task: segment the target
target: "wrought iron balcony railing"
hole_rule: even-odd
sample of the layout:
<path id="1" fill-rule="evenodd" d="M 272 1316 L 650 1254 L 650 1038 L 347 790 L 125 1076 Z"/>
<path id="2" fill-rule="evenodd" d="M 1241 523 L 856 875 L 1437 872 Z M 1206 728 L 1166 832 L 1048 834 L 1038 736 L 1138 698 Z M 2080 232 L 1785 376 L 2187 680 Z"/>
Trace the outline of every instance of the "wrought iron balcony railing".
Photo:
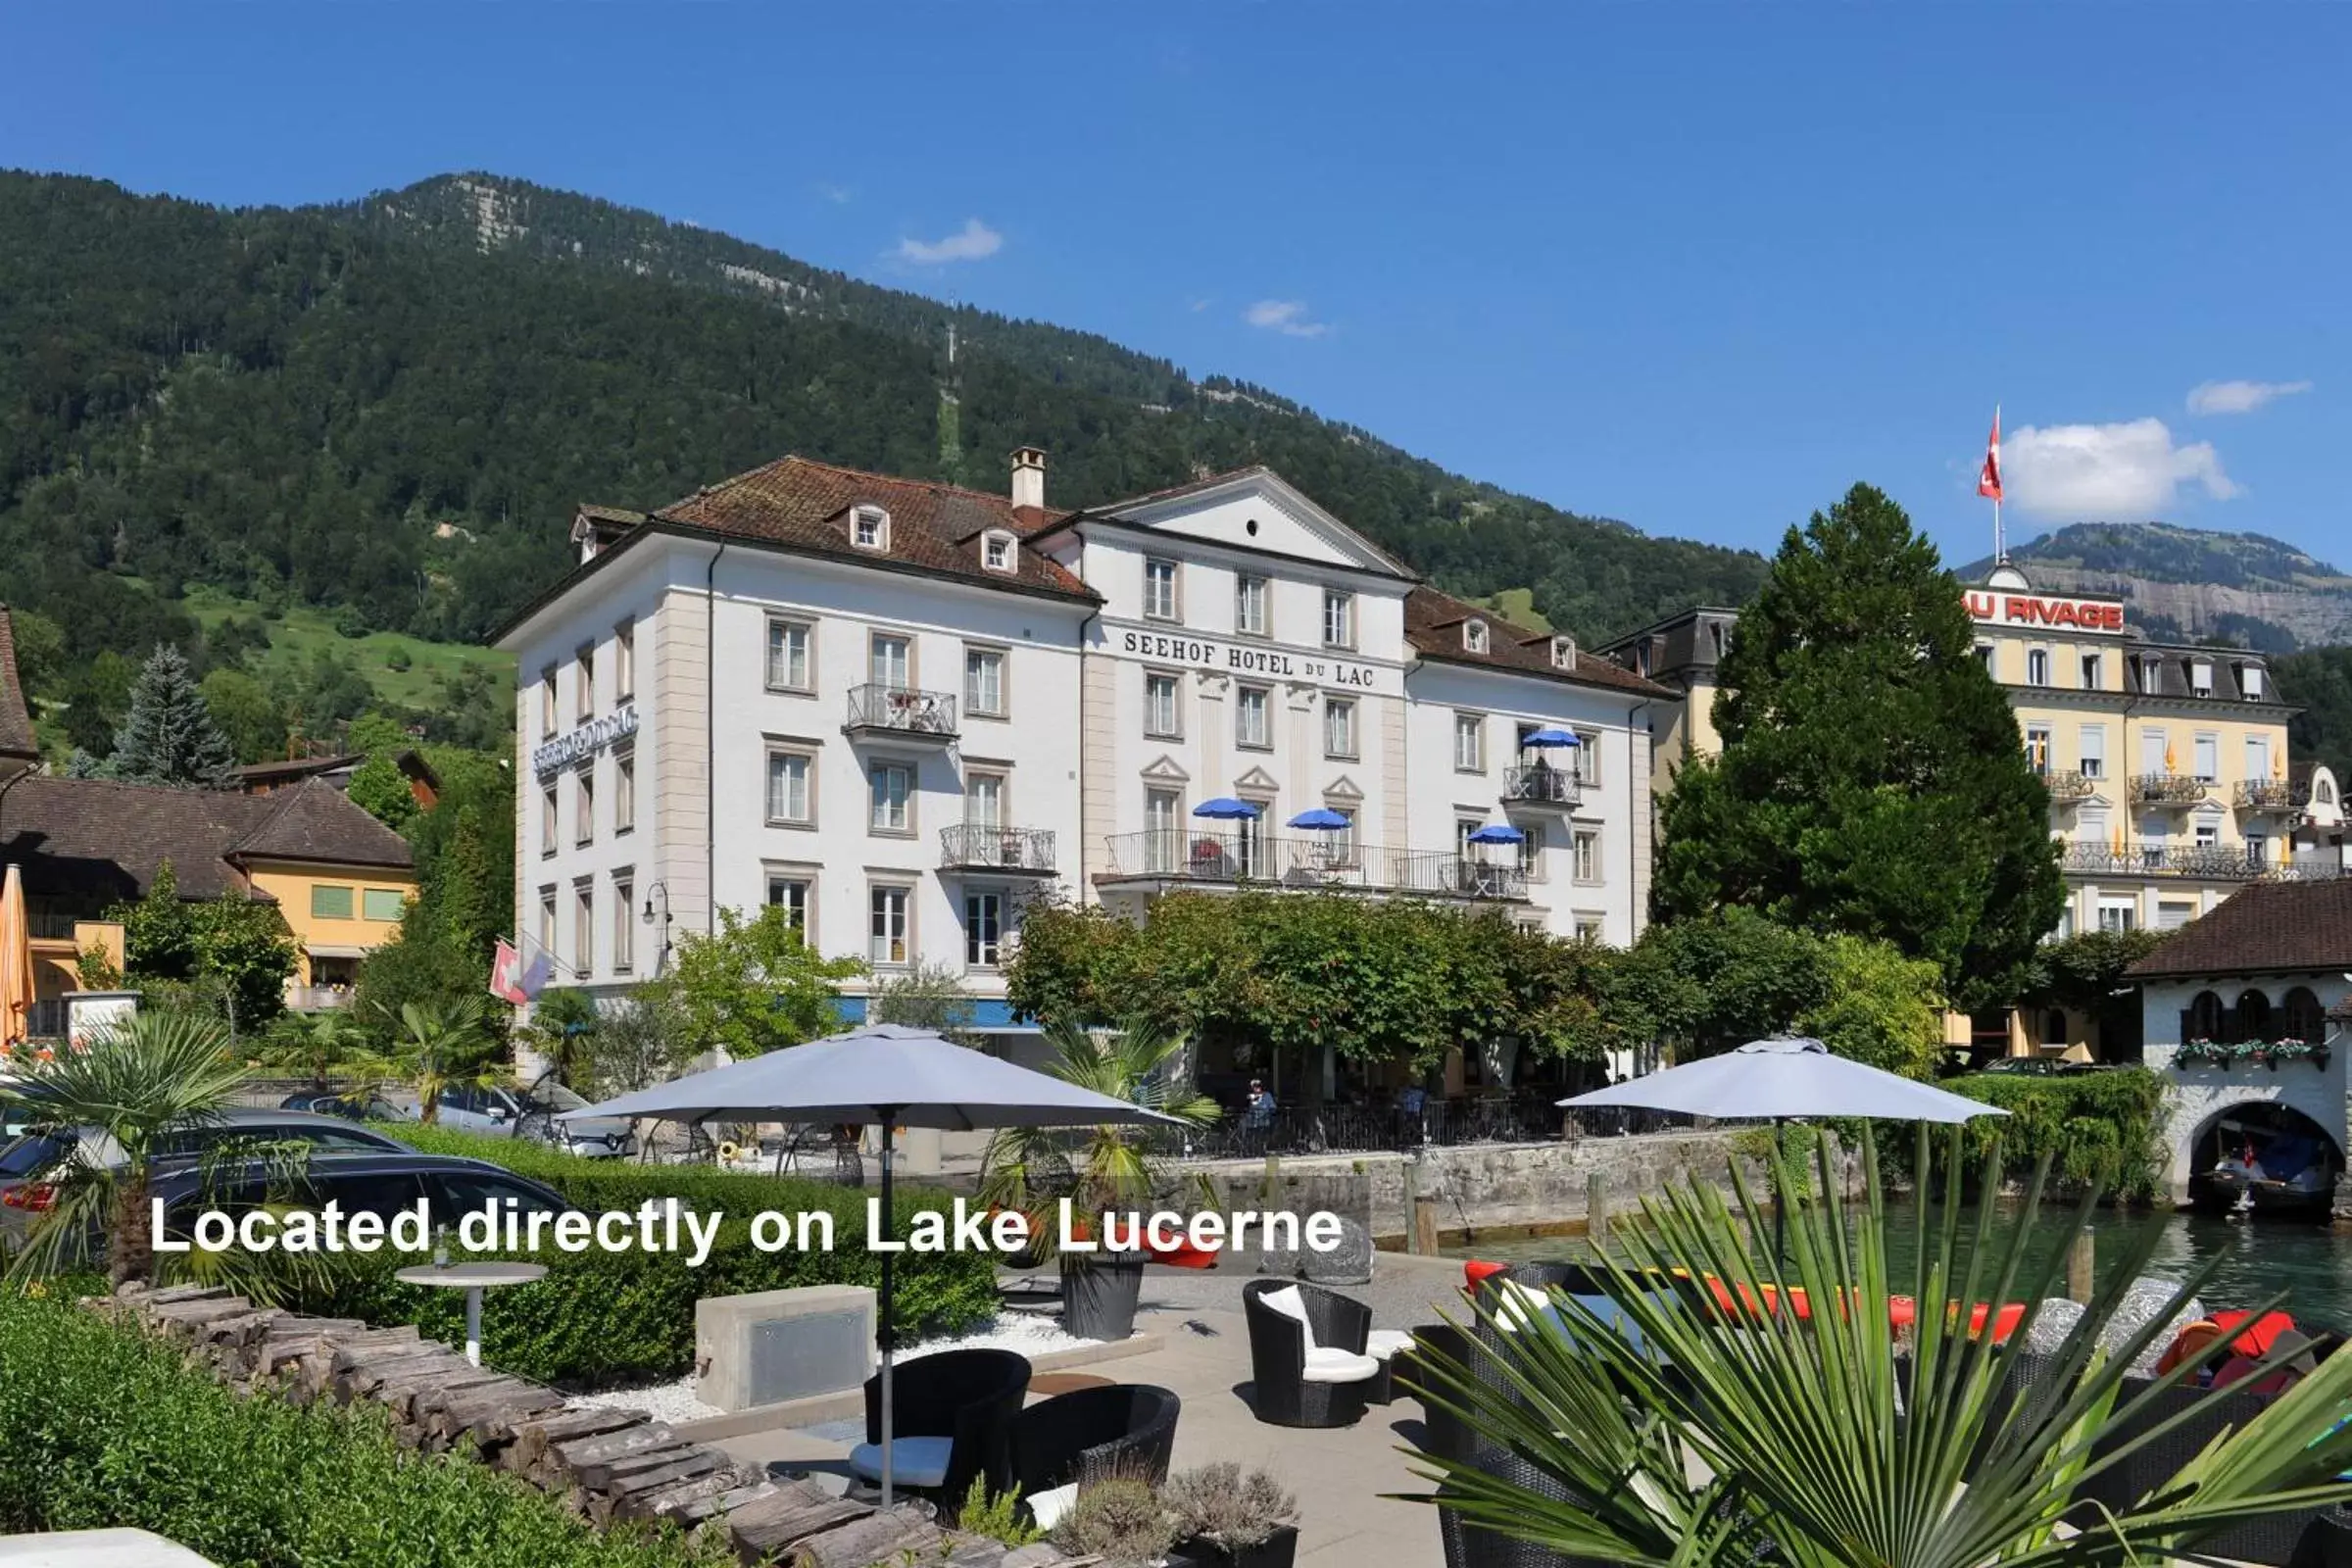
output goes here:
<path id="1" fill-rule="evenodd" d="M 2053 802 L 2061 804 L 2075 804 L 2092 797 L 2096 793 L 2097 781 L 2078 770 L 2051 770 L 2043 772 L 2041 776 Z"/>
<path id="2" fill-rule="evenodd" d="M 1097 879 L 1103 882 L 1153 880 L 1229 885 L 1245 883 L 1304 891 L 1346 891 L 1446 899 L 1523 901 L 1529 895 L 1526 868 L 1508 860 L 1489 861 L 1446 852 L 1396 850 L 1357 844 L 1344 834 L 1284 837 L 1207 829 L 1162 829 L 1107 837 L 1110 868 Z"/>
<path id="3" fill-rule="evenodd" d="M 926 691 L 881 683 L 867 683 L 850 689 L 845 730 L 950 743 L 957 736 L 957 698 L 952 693 Z"/>
<path id="4" fill-rule="evenodd" d="M 2209 782 L 2192 776 L 2167 772 L 2135 775 L 2131 784 L 2131 798 L 2136 805 L 2192 806 L 2203 801 L 2212 787 Z"/>
<path id="5" fill-rule="evenodd" d="M 2106 875 L 2182 877 L 2218 880 L 2253 880 L 2277 869 L 2275 863 L 2259 858 L 2242 848 L 2127 842 L 2119 848 L 2111 844 L 2072 843 L 2065 847 L 2064 867 L 2068 871 Z"/>
<path id="6" fill-rule="evenodd" d="M 1051 830 L 993 826 L 964 822 L 941 829 L 941 865 L 943 869 L 979 869 L 1030 875 L 1053 875 L 1055 871 L 1055 834 Z"/>
<path id="7" fill-rule="evenodd" d="M 1501 798 L 1504 804 L 1573 808 L 1581 799 L 1581 779 L 1572 771 L 1540 762 L 1511 766 L 1505 770 Z"/>
<path id="8" fill-rule="evenodd" d="M 2242 808 L 2267 812 L 2289 812 L 2299 808 L 2297 793 L 2285 780 L 2240 780 L 2232 790 L 2233 806 Z"/>

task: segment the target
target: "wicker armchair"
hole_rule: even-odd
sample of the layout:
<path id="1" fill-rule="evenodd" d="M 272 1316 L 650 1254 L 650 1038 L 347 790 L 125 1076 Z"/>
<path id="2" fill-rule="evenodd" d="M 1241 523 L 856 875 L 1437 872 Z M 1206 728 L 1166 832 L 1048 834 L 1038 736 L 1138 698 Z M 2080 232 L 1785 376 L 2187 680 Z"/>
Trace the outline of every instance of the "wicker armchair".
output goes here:
<path id="1" fill-rule="evenodd" d="M 1011 1431 L 1012 1473 L 1024 1502 L 1068 1485 L 1084 1486 L 1114 1476 L 1138 1476 L 1156 1485 L 1167 1478 L 1181 1404 L 1178 1395 L 1164 1388 L 1147 1385 L 1114 1385 L 1081 1390 L 1039 1401 L 1016 1415 Z"/>
<path id="2" fill-rule="evenodd" d="M 1364 1352 L 1372 1319 L 1368 1305 L 1311 1284 L 1259 1278 L 1245 1285 L 1243 1298 L 1251 1353 L 1254 1414 L 1262 1423 L 1318 1428 L 1350 1426 L 1362 1416 L 1370 1387 L 1382 1369 Z M 1298 1289 L 1307 1317 L 1305 1324 L 1264 1302 L 1277 1290 Z M 1353 1358 L 1335 1372 L 1327 1368 L 1310 1378 L 1308 1330 L 1319 1360 L 1331 1362 L 1330 1351 Z"/>
<path id="3" fill-rule="evenodd" d="M 1011 1350 L 974 1348 L 941 1351 L 900 1364 L 894 1370 L 893 1442 L 919 1438 L 946 1439 L 950 1445 L 944 1470 L 935 1480 L 909 1465 L 893 1479 L 897 1489 L 946 1500 L 960 1501 L 975 1477 L 985 1477 L 992 1493 L 1006 1490 L 1012 1482 L 1011 1432 L 1026 1394 L 1031 1368 L 1027 1358 Z M 864 1384 L 867 1443 L 852 1451 L 852 1469 L 870 1480 L 879 1476 L 877 1448 L 880 1439 L 880 1378 L 876 1376 Z"/>
<path id="4" fill-rule="evenodd" d="M 2200 1390 L 2177 1386 L 2156 1396 L 2147 1407 L 2109 1424 L 2092 1455 L 2095 1461 L 2184 1409 L 2196 1412 L 2181 1424 L 2084 1483 L 2079 1496 L 2119 1512 L 2166 1484 L 2227 1426 L 2241 1429 L 2278 1396 L 2233 1389 Z M 2223 1531 L 2198 1546 L 2196 1556 L 2274 1565 L 2281 1568 L 2292 1559 L 2306 1530 L 2321 1520 L 2328 1510 L 2318 1509 L 2252 1520 Z M 2153 1380 L 2126 1378 L 2117 1399 L 2119 1409 L 2151 1388 Z"/>
<path id="5" fill-rule="evenodd" d="M 1423 1383 L 1425 1364 L 1434 1358 L 1447 1362 L 1492 1389 L 1508 1387 L 1492 1355 L 1478 1352 L 1465 1331 L 1447 1324 L 1416 1328 L 1417 1345 L 1412 1359 L 1398 1368 L 1397 1379 L 1422 1403 L 1425 1449 L 1435 1455 L 1473 1462 L 1479 1470 L 1558 1501 L 1575 1495 L 1558 1477 L 1483 1436 L 1470 1424 L 1430 1396 L 1445 1387 L 1433 1379 Z M 1441 1501 L 1436 1508 L 1446 1568 L 1601 1568 L 1596 1560 L 1579 1558 L 1465 1523 L 1454 1510 Z M 1449 1489 L 1442 1483 L 1437 1490 L 1442 1499 Z"/>

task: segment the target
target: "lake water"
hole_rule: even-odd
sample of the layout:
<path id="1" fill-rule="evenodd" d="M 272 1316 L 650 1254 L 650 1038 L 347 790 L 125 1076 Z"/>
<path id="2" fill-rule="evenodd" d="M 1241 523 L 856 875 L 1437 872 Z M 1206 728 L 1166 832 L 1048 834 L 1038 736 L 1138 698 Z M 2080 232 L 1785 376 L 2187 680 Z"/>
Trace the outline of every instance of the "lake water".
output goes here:
<path id="1" fill-rule="evenodd" d="M 2092 1221 L 2102 1283 L 2150 1230 L 2159 1237 L 2146 1272 L 2180 1280 L 2209 1260 L 2219 1260 L 2202 1296 L 2208 1307 L 2250 1306 L 2282 1290 L 2289 1294 L 2283 1307 L 2303 1323 L 2352 1333 L 2352 1238 L 2319 1225 L 2236 1222 L 2189 1213 L 2103 1209 Z M 1589 1255 L 1582 1237 L 1519 1237 L 1449 1249 L 1454 1254 L 1501 1260 L 1575 1259 Z M 1899 1291 L 1912 1266 L 1916 1230 L 1910 1210 L 1897 1206 L 1888 1211 L 1889 1271 Z M 2028 1268 L 2058 1250 L 2071 1223 L 2071 1211 L 2054 1217 L 2046 1209 L 2034 1229 Z M 1965 1216 L 1963 1236 L 1973 1235 L 1974 1211 Z M 2004 1217 L 1996 1215 L 1996 1237 Z"/>

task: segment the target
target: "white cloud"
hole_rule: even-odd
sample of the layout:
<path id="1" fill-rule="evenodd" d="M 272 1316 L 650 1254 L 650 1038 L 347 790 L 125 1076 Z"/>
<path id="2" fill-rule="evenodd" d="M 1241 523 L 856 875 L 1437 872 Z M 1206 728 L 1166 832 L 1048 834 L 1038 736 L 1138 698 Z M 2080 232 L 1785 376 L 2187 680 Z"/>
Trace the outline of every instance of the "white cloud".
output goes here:
<path id="1" fill-rule="evenodd" d="M 2159 516 L 2175 504 L 2183 485 L 2198 485 L 2213 499 L 2227 500 L 2238 493 L 2210 442 L 2177 445 L 2164 421 L 2152 416 L 2119 423 L 2022 427 L 2005 435 L 2002 451 L 2003 477 L 2008 498 L 2029 514 L 2060 520 L 2139 520 Z"/>
<path id="2" fill-rule="evenodd" d="M 900 261 L 920 265 L 933 265 L 984 259 L 997 253 L 1003 246 L 1003 236 L 976 218 L 967 220 L 962 228 L 936 241 L 902 238 L 894 254 Z"/>
<path id="3" fill-rule="evenodd" d="M 1298 337 L 1318 337 L 1328 332 L 1330 324 L 1308 318 L 1305 301 L 1266 299 L 1252 304 L 1244 313 L 1244 319 L 1252 326 Z"/>
<path id="4" fill-rule="evenodd" d="M 826 202 L 837 205 L 848 204 L 853 198 L 853 191 L 845 185 L 827 182 L 819 182 L 813 187 L 815 193 Z"/>
<path id="5" fill-rule="evenodd" d="M 2193 415 L 2228 415 L 2252 413 L 2278 398 L 2308 392 L 2313 386 L 2309 380 L 2286 382 L 2267 382 L 2241 380 L 2207 381 L 2192 389 L 2187 396 L 2187 409 Z"/>

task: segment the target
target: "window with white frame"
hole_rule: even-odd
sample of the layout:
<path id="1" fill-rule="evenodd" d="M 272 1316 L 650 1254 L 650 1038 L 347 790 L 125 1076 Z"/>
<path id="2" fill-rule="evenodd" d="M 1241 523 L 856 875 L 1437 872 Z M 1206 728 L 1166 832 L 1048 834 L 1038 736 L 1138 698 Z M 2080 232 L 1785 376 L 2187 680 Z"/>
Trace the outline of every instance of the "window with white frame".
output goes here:
<path id="1" fill-rule="evenodd" d="M 560 803 L 559 783 L 551 779 L 543 787 L 541 793 L 541 854 L 552 857 L 558 851 L 560 826 L 559 820 Z"/>
<path id="2" fill-rule="evenodd" d="M 1597 943 L 1603 939 L 1603 922 L 1598 916 L 1577 916 L 1574 922 L 1574 935 L 1578 941 Z"/>
<path id="3" fill-rule="evenodd" d="M 2249 664 L 2240 667 L 2240 680 L 2243 697 L 2248 701 L 2260 701 L 2264 699 L 2266 673 L 2262 666 Z"/>
<path id="4" fill-rule="evenodd" d="M 1473 836 L 1486 825 L 1482 816 L 1457 815 L 1455 854 L 1463 859 L 1473 859 L 1478 857 L 1479 847 L 1472 842 Z"/>
<path id="5" fill-rule="evenodd" d="M 1580 787 L 1589 790 L 1599 788 L 1601 781 L 1600 736 L 1590 731 L 1574 730 L 1580 744 L 1567 750 L 1567 769 Z"/>
<path id="6" fill-rule="evenodd" d="M 766 904 L 784 908 L 788 923 L 805 937 L 809 929 L 812 880 L 809 876 L 785 873 L 769 873 L 766 883 Z"/>
<path id="7" fill-rule="evenodd" d="M 2193 825 L 2193 841 L 2196 847 L 2206 849 L 2217 847 L 2220 839 L 2220 827 L 2218 816 L 2200 815 Z"/>
<path id="8" fill-rule="evenodd" d="M 1484 772 L 1486 765 L 1484 752 L 1485 714 L 1456 711 L 1453 720 L 1453 757 L 1455 769 L 1467 772 Z"/>
<path id="9" fill-rule="evenodd" d="M 2033 648 L 2027 651 L 2027 684 L 2038 687 L 2050 685 L 2050 652 L 2045 648 Z"/>
<path id="10" fill-rule="evenodd" d="M 557 672 L 555 666 L 549 665 L 542 672 L 540 679 L 540 720 L 542 737 L 551 737 L 556 733 L 558 722 L 558 703 Z"/>
<path id="11" fill-rule="evenodd" d="M 853 510 L 852 524 L 852 542 L 856 548 L 876 551 L 886 551 L 889 547 L 890 517 L 885 510 L 873 506 L 858 506 Z"/>
<path id="12" fill-rule="evenodd" d="M 876 965 L 904 965 L 910 960 L 910 888 L 898 885 L 879 885 L 871 888 L 869 895 L 869 960 Z"/>
<path id="13" fill-rule="evenodd" d="M 1263 750 L 1271 747 L 1270 693 L 1268 688 L 1244 685 L 1236 688 L 1235 739 L 1237 747 Z"/>
<path id="14" fill-rule="evenodd" d="M 1014 572 L 1017 567 L 1017 543 L 1013 534 L 998 531 L 985 534 L 983 540 L 983 566 L 988 570 L 1006 573 Z"/>
<path id="15" fill-rule="evenodd" d="M 993 969 L 999 966 L 1002 956 L 1004 913 L 1004 894 L 993 891 L 966 892 L 964 903 L 967 967 Z"/>
<path id="16" fill-rule="evenodd" d="M 906 636 L 876 633 L 871 636 L 869 648 L 869 680 L 892 691 L 911 689 L 911 640 Z"/>
<path id="17" fill-rule="evenodd" d="M 2079 729 L 2080 768 L 2085 778 L 2096 779 L 2104 776 L 2105 754 L 2104 750 L 2105 728 L 2102 724 L 2083 724 Z"/>
<path id="18" fill-rule="evenodd" d="M 2244 741 L 2246 777 L 2249 782 L 2268 781 L 2272 776 L 2271 756 L 2269 738 L 2263 735 L 2247 735 Z"/>
<path id="19" fill-rule="evenodd" d="M 913 787 L 912 769 L 907 765 L 893 763 L 875 763 L 868 769 L 871 806 L 869 828 L 875 833 L 904 834 L 912 832 L 911 802 Z"/>
<path id="20" fill-rule="evenodd" d="M 2052 731 L 2047 724 L 2028 725 L 2025 731 L 2025 742 L 2030 763 L 2036 773 L 2045 776 L 2050 773 L 2052 765 Z"/>
<path id="21" fill-rule="evenodd" d="M 1242 572 L 1236 578 L 1236 628 L 1242 635 L 1266 636 L 1269 630 L 1269 597 L 1270 587 L 1267 577 Z"/>
<path id="22" fill-rule="evenodd" d="M 582 646 L 575 652 L 575 718 L 583 723 L 592 718 L 595 712 L 595 678 L 594 648 L 592 644 Z"/>
<path id="23" fill-rule="evenodd" d="M 807 693 L 812 691 L 811 659 L 812 627 L 807 622 L 771 617 L 767 623 L 766 685 L 770 690 Z"/>
<path id="24" fill-rule="evenodd" d="M 1152 873 L 1167 873 L 1179 869 L 1184 863 L 1185 847 L 1183 841 L 1181 796 L 1174 790 L 1147 789 L 1145 804 L 1145 848 L 1146 869 Z"/>
<path id="25" fill-rule="evenodd" d="M 575 922 L 573 952 L 573 967 L 576 975 L 583 977 L 590 973 L 593 961 L 595 901 L 593 880 L 583 878 L 574 884 Z"/>
<path id="26" fill-rule="evenodd" d="M 1339 590 L 1326 590 L 1323 601 L 1323 641 L 1326 646 L 1337 648 L 1352 648 L 1355 643 L 1355 613 L 1354 595 Z"/>
<path id="27" fill-rule="evenodd" d="M 1352 807 L 1336 805 L 1326 801 L 1325 808 L 1345 819 L 1345 825 L 1339 828 L 1319 831 L 1314 835 L 1318 843 L 1318 855 L 1327 863 L 1338 866 L 1352 866 L 1357 860 L 1356 827 L 1356 811 Z"/>
<path id="28" fill-rule="evenodd" d="M 991 832 L 1000 830 L 1005 823 L 1006 778 L 1003 773 L 971 769 L 966 772 L 964 799 L 964 820 L 967 825 Z"/>
<path id="29" fill-rule="evenodd" d="M 1463 623 L 1463 644 L 1465 651 L 1475 654 L 1487 654 L 1489 646 L 1489 627 L 1483 620 L 1473 619 Z"/>
<path id="30" fill-rule="evenodd" d="M 2210 660 L 2197 660 L 2189 662 L 2189 682 L 2192 695 L 2200 698 L 2211 697 L 2214 681 L 2214 665 Z"/>
<path id="31" fill-rule="evenodd" d="M 1517 824 L 1523 836 L 1519 849 L 1520 863 L 1524 873 L 1531 882 L 1544 881 L 1546 835 L 1544 824 L 1538 822 Z"/>
<path id="32" fill-rule="evenodd" d="M 1988 643 L 1979 643 L 1975 645 L 1974 652 L 1982 667 L 1989 674 L 1995 674 L 1995 650 L 1993 645 Z"/>
<path id="33" fill-rule="evenodd" d="M 575 785 L 574 839 L 577 845 L 589 845 L 594 839 L 595 804 L 595 780 L 594 763 L 592 760 L 576 768 L 574 773 Z"/>
<path id="34" fill-rule="evenodd" d="M 623 869 L 612 874 L 613 915 L 612 949 L 612 967 L 615 973 L 628 973 L 633 967 L 634 900 L 633 895 L 633 871 Z"/>
<path id="35" fill-rule="evenodd" d="M 1006 717 L 1005 685 L 1005 651 L 993 648 L 967 647 L 965 654 L 965 707 L 968 714 L 986 717 Z"/>
<path id="36" fill-rule="evenodd" d="M 2098 909 L 2099 927 L 2102 932 L 2114 934 L 2128 934 L 2137 927 L 2137 902 L 2135 898 L 2101 898 Z"/>
<path id="37" fill-rule="evenodd" d="M 614 749 L 614 785 L 612 795 L 613 831 L 616 835 L 631 832 L 634 825 L 635 760 L 633 746 Z"/>
<path id="38" fill-rule="evenodd" d="M 1148 618 L 1172 620 L 1179 619 L 1178 563 L 1158 558 L 1148 558 L 1144 564 L 1144 613 Z"/>
<path id="39" fill-rule="evenodd" d="M 615 703 L 632 700 L 634 693 L 634 619 L 624 619 L 615 625 L 613 635 L 613 681 Z"/>
<path id="40" fill-rule="evenodd" d="M 1353 700 L 1331 697 L 1324 699 L 1324 738 L 1326 757 L 1335 760 L 1354 760 L 1357 756 L 1356 719 L 1356 706 Z"/>
<path id="41" fill-rule="evenodd" d="M 2099 690 L 2103 688 L 2103 657 L 2100 653 L 2093 652 L 2081 655 L 2081 686 L 2085 690 Z"/>
<path id="42" fill-rule="evenodd" d="M 771 825 L 808 827 L 815 825 L 814 787 L 814 756 L 804 751 L 770 747 L 766 755 L 766 821 Z"/>
<path id="43" fill-rule="evenodd" d="M 1180 697 L 1180 677 L 1173 673 L 1149 671 L 1145 674 L 1145 730 L 1147 735 L 1157 738 L 1180 739 L 1182 735 Z"/>
<path id="44" fill-rule="evenodd" d="M 540 950 L 552 964 L 556 960 L 557 925 L 557 889 L 552 885 L 543 885 L 540 890 L 539 906 L 538 941 Z"/>
<path id="45" fill-rule="evenodd" d="M 1572 834 L 1572 876 L 1577 882 L 1590 884 L 1601 881 L 1600 855 L 1600 835 L 1596 829 L 1575 829 Z"/>
<path id="46" fill-rule="evenodd" d="M 2210 784 L 2219 779 L 2218 763 L 2219 736 L 2212 733 L 2200 733 L 2194 736 L 2192 746 L 2194 776 L 2198 781 Z"/>

